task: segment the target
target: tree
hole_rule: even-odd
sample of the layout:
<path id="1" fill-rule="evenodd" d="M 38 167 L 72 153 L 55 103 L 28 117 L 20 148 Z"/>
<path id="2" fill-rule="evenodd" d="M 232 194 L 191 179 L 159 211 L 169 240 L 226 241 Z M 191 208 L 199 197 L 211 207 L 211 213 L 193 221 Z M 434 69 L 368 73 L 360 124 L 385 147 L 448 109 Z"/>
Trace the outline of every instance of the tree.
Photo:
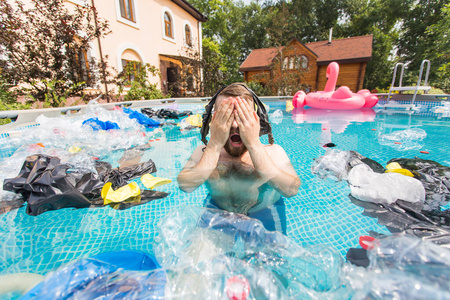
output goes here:
<path id="1" fill-rule="evenodd" d="M 149 75 L 154 76 L 160 76 L 160 72 L 156 67 L 149 64 L 142 65 L 138 62 L 131 62 L 127 64 L 122 72 L 118 74 L 117 79 L 117 84 L 119 88 L 119 95 L 124 91 L 125 87 L 129 87 L 127 93 L 123 99 L 127 101 L 134 100 L 138 100 L 161 99 L 165 98 L 161 90 L 157 89 L 157 85 L 149 82 L 148 79 Z"/>
<path id="2" fill-rule="evenodd" d="M 400 34 L 402 18 L 406 13 L 411 0 L 377 0 L 368 2 L 366 1 L 353 0 L 345 2 L 342 6 L 343 13 L 342 18 L 343 21 L 337 27 L 336 33 L 341 36 L 355 36 L 373 34 L 373 43 L 372 58 L 367 66 L 364 83 L 364 88 L 373 89 L 379 87 L 388 87 L 391 81 L 393 67 L 396 62 L 394 54 L 394 47 Z"/>
<path id="3" fill-rule="evenodd" d="M 19 0 L 0 1 L 0 55 L 7 58 L 0 61 L 0 66 L 3 76 L 10 81 L 27 85 L 33 97 L 38 100 L 44 100 L 46 95 L 54 93 L 58 96 L 64 95 L 65 91 L 72 88 L 71 94 L 75 94 L 85 87 L 98 81 L 97 73 L 98 64 L 92 59 L 87 56 L 90 48 L 89 42 L 104 35 L 109 33 L 107 22 L 99 21 L 96 27 L 93 23 L 95 11 L 88 5 L 75 7 L 74 12 L 70 12 L 65 8 L 63 0 L 31 0 L 32 5 L 29 9 Z M 50 82 L 55 84 L 50 87 Z"/>
<path id="4" fill-rule="evenodd" d="M 270 71 L 257 74 L 251 77 L 251 81 L 255 81 L 260 82 L 265 89 L 260 90 L 266 92 L 268 89 L 272 95 L 278 95 L 283 96 L 292 95 L 300 89 L 306 90 L 310 87 L 302 83 L 303 75 L 306 70 L 302 68 L 302 56 L 292 44 L 280 49 L 270 65 Z"/>
<path id="5" fill-rule="evenodd" d="M 220 52 L 219 46 L 209 38 L 203 38 L 202 43 L 202 55 L 194 49 L 186 48 L 180 55 L 181 68 L 180 69 L 177 89 L 179 92 L 179 96 L 195 96 L 200 97 L 213 95 L 221 87 L 225 84 L 225 79 L 222 67 L 223 57 Z"/>
<path id="6" fill-rule="evenodd" d="M 434 85 L 442 89 L 447 93 L 450 93 L 450 50 L 448 42 L 450 35 L 450 4 L 448 4 L 442 8 L 442 18 L 435 24 L 430 25 L 427 29 L 427 33 L 435 38 L 435 42 L 434 47 L 428 49 L 425 53 L 426 57 L 434 58 L 432 62 L 434 67 L 437 69 L 436 73 L 437 79 Z"/>
<path id="7" fill-rule="evenodd" d="M 431 67 L 429 79 L 431 83 L 438 81 L 437 67 L 442 60 L 438 52 L 433 50 L 440 42 L 447 42 L 448 38 L 440 35 L 438 31 L 432 30 L 427 30 L 435 24 L 443 22 L 445 12 L 444 7 L 448 1 L 436 0 L 417 0 L 412 4 L 404 18 L 402 34 L 398 40 L 398 54 L 401 61 L 409 63 L 408 68 L 415 71 L 407 74 L 414 74 L 414 76 L 407 78 L 407 83 L 411 84 L 417 81 L 417 77 L 419 73 L 421 63 L 423 59 L 429 59 L 431 63 Z"/>

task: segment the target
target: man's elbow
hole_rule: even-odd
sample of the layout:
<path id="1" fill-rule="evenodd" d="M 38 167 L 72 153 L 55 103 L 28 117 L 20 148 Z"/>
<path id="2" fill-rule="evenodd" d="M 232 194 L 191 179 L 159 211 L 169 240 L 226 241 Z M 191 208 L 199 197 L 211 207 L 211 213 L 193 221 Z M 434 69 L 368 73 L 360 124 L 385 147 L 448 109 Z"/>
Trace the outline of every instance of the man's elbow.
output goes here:
<path id="1" fill-rule="evenodd" d="M 184 177 L 179 175 L 177 178 L 178 185 L 181 191 L 182 190 L 184 192 L 189 193 L 193 192 L 197 187 L 198 186 L 193 186 L 190 181 L 182 179 Z"/>
<path id="2" fill-rule="evenodd" d="M 182 184 L 179 183 L 181 182 L 178 182 L 180 190 L 182 190 L 184 192 L 189 193 L 193 192 L 196 188 L 194 187 Z"/>
<path id="3" fill-rule="evenodd" d="M 293 196 L 297 195 L 300 187 L 301 183 L 300 179 L 297 176 L 293 181 L 291 185 L 284 191 L 283 196 L 287 198 L 293 197 Z"/>

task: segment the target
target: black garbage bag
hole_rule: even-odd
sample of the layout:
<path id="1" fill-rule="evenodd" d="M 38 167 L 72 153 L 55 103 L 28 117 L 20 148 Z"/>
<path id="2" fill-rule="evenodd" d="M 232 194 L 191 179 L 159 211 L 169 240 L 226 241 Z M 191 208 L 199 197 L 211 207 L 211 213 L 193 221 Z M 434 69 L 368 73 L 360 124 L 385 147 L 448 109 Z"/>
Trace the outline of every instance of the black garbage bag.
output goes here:
<path id="1" fill-rule="evenodd" d="M 104 182 L 112 182 L 112 188 L 115 189 L 119 188 L 127 184 L 127 181 L 141 176 L 148 173 L 152 173 L 156 172 L 156 167 L 154 162 L 151 159 L 146 162 L 140 164 L 119 168 L 106 170 L 105 172 L 100 174 L 100 179 Z"/>
<path id="2" fill-rule="evenodd" d="M 99 174 L 91 172 L 82 172 L 78 170 L 73 170 L 69 164 L 62 164 L 58 157 L 36 154 L 27 157 L 18 175 L 14 178 L 4 179 L 3 190 L 14 192 L 22 195 L 27 204 L 26 213 L 35 216 L 47 211 L 69 207 L 78 208 L 97 207 L 104 206 L 101 196 L 101 190 L 106 182 L 110 181 L 118 187 L 125 185 L 128 180 L 150 173 L 156 172 L 156 167 L 152 160 L 143 163 L 122 168 L 112 169 L 110 163 L 98 161 L 94 164 Z M 116 209 L 124 209 L 149 202 L 153 200 L 166 197 L 168 193 L 149 190 L 145 190 L 138 196 L 120 203 L 113 203 L 109 205 Z M 9 205 L 4 211 L 11 210 Z M 19 202 L 13 207 L 20 207 Z"/>
<path id="3" fill-rule="evenodd" d="M 189 115 L 193 115 L 191 111 L 187 111 L 179 112 L 177 110 L 171 109 L 165 109 L 154 110 L 151 108 L 143 108 L 142 107 L 141 112 L 145 114 L 149 117 L 157 117 L 163 119 L 178 119 Z"/>
<path id="4" fill-rule="evenodd" d="M 376 173 L 384 173 L 385 169 L 382 165 L 375 161 L 371 159 L 366 157 L 355 151 L 349 151 L 350 156 L 349 159 L 348 163 L 349 165 L 349 169 L 353 168 L 353 167 L 362 162 L 363 163 L 367 165 Z"/>
<path id="5" fill-rule="evenodd" d="M 401 167 L 410 170 L 414 175 L 416 179 L 420 180 L 425 189 L 426 193 L 425 205 L 423 209 L 428 211 L 438 209 L 443 205 L 447 204 L 450 200 L 450 167 L 444 166 L 434 161 L 421 159 L 416 157 L 415 159 L 399 158 L 392 159 L 387 163 L 395 162 L 399 163 Z"/>
<path id="6" fill-rule="evenodd" d="M 363 215 L 369 216 L 374 218 L 378 218 L 378 223 L 386 226 L 389 231 L 393 233 L 404 233 L 418 237 L 424 240 L 427 240 L 444 247 L 450 248 L 450 226 L 447 225 L 450 223 L 450 216 L 447 211 L 443 212 L 436 211 L 432 212 L 426 212 L 422 210 L 422 203 L 419 202 L 415 203 L 399 200 L 388 205 L 369 202 L 361 201 L 349 195 L 352 203 L 364 208 Z"/>
<path id="7" fill-rule="evenodd" d="M 98 196 L 104 183 L 97 177 L 89 177 L 90 183 L 85 183 L 88 179 L 86 175 L 81 175 L 81 180 L 79 180 L 80 174 L 65 172 L 71 167 L 66 164 L 61 164 L 59 158 L 40 154 L 36 154 L 27 157 L 17 177 L 4 180 L 3 189 L 9 191 L 21 194 L 27 203 L 26 213 L 36 216 L 46 211 L 68 207 L 81 208 L 90 206 L 91 202 L 77 187 L 86 192 L 88 187 L 92 189 L 86 194 Z"/>

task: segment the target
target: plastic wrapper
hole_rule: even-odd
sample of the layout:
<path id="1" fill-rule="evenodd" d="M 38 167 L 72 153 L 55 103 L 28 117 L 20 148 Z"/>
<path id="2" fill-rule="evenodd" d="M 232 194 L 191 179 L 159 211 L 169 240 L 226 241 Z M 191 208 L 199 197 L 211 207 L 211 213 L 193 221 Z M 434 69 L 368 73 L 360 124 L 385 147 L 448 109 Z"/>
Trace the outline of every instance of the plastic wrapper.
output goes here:
<path id="1" fill-rule="evenodd" d="M 350 196 L 352 203 L 364 208 L 364 215 L 379 219 L 378 223 L 387 227 L 391 233 L 396 233 L 403 232 L 411 236 L 414 236 L 422 239 L 450 249 L 450 212 L 437 210 L 429 211 L 422 211 L 423 205 L 420 201 L 412 203 L 400 200 L 390 204 L 381 204 L 362 201 Z"/>
<path id="2" fill-rule="evenodd" d="M 424 208 L 424 210 L 429 210 L 438 209 L 450 201 L 450 167 L 444 166 L 434 161 L 417 158 L 412 159 L 402 158 L 397 158 L 389 161 L 388 163 L 396 162 L 402 166 L 402 167 L 411 171 L 417 179 L 421 181 L 426 191 L 426 198 Z"/>
<path id="3" fill-rule="evenodd" d="M 158 235 L 154 246 L 156 257 L 138 253 L 108 253 L 73 262 L 46 276 L 45 280 L 25 295 L 22 299 L 221 299 L 423 299 L 449 299 L 449 250 L 415 238 L 396 236 L 380 239 L 376 247 L 367 254 L 370 260 L 367 270 L 342 262 L 339 254 L 325 246 L 301 247 L 280 233 L 266 231 L 259 221 L 243 216 L 222 211 L 190 207 L 184 207 L 167 214 L 158 225 Z"/>
<path id="4" fill-rule="evenodd" d="M 155 239 L 154 247 L 159 268 L 138 271 L 133 268 L 104 261 L 99 258 L 79 260 L 47 275 L 46 280 L 27 294 L 24 299 L 64 299 L 68 297 L 79 299 L 256 299 L 346 299 L 351 292 L 341 281 L 342 261 L 339 254 L 326 246 L 308 247 L 301 247 L 279 232 L 267 232 L 259 221 L 243 216 L 222 211 L 191 207 L 184 208 L 173 211 L 163 218 L 158 225 L 159 238 Z M 244 298 L 232 298 L 236 293 L 247 296 Z M 122 261 L 119 255 L 117 261 Z"/>
<path id="5" fill-rule="evenodd" d="M 309 247 L 301 247 L 279 232 L 272 232 L 265 230 L 261 222 L 242 215 L 230 213 L 218 210 L 187 207 L 182 210 L 173 211 L 159 223 L 159 236 L 156 240 L 155 252 L 161 265 L 167 268 L 175 268 L 181 265 L 188 265 L 204 271 L 202 276 L 206 282 L 210 273 L 211 263 L 215 264 L 221 261 L 231 264 L 221 274 L 217 274 L 219 282 L 238 274 L 242 274 L 249 282 L 251 287 L 249 299 L 282 299 L 288 296 L 293 299 L 309 298 L 313 294 L 319 297 L 329 293 L 341 294 L 340 269 L 342 262 L 340 256 L 331 249 L 325 246 Z M 221 289 L 209 290 L 210 295 L 205 299 L 223 299 L 223 285 Z M 268 284 L 274 280 L 275 286 L 258 285 L 259 278 Z M 187 277 L 186 282 L 178 281 L 188 288 L 192 283 Z M 260 273 L 255 278 L 251 272 Z"/>
<path id="6" fill-rule="evenodd" d="M 110 121 L 101 121 L 97 118 L 91 118 L 84 121 L 83 121 L 82 125 L 85 126 L 89 126 L 94 130 L 98 131 L 99 130 L 107 130 L 105 131 L 112 130 L 116 130 L 120 129 L 118 125 L 118 124 L 115 123 Z"/>
<path id="7" fill-rule="evenodd" d="M 121 168 L 107 170 L 100 175 L 101 180 L 105 182 L 112 182 L 112 188 L 116 189 L 123 186 L 127 184 L 127 181 L 143 176 L 144 174 L 156 172 L 156 167 L 154 162 L 151 159 L 146 162 Z"/>
<path id="8" fill-rule="evenodd" d="M 440 114 L 440 117 L 450 117 L 450 102 L 443 102 L 445 101 L 441 102 L 442 106 L 437 106 L 433 108 L 433 112 L 437 114 Z"/>
<path id="9" fill-rule="evenodd" d="M 157 127 L 161 125 L 161 122 L 152 119 L 147 116 L 146 115 L 134 110 L 124 107 L 123 110 L 126 114 L 128 114 L 131 119 L 136 119 L 138 122 L 140 124 L 151 127 Z"/>
<path id="10" fill-rule="evenodd" d="M 318 176 L 323 179 L 329 178 L 338 181 L 347 179 L 349 169 L 348 162 L 350 158 L 350 153 L 347 151 L 342 151 L 335 149 L 330 149 L 325 155 L 316 159 L 315 160 L 312 166 L 312 173 Z"/>
<path id="11" fill-rule="evenodd" d="M 124 149 L 128 149 L 138 145 L 143 145 L 149 140 L 144 131 L 146 129 L 136 121 L 121 111 L 109 111 L 97 106 L 88 107 L 84 115 L 64 116 L 53 118 L 46 117 L 42 115 L 35 119 L 39 126 L 31 127 L 25 130 L 13 132 L 7 140 L 8 147 L 18 149 L 22 147 L 32 147 L 32 145 L 42 144 L 45 148 L 46 154 L 53 155 L 57 155 L 48 152 L 48 149 L 59 149 L 66 152 L 70 149 L 80 149 L 78 153 L 86 153 L 91 156 L 102 157 L 107 153 L 114 150 Z M 122 129 L 118 130 L 95 130 L 90 126 L 82 126 L 84 121 L 92 118 L 97 119 L 102 122 L 110 122 L 115 123 Z M 30 151 L 28 155 L 38 153 L 35 148 L 35 151 Z"/>
<path id="12" fill-rule="evenodd" d="M 87 197 L 81 193 L 80 189 L 89 194 L 95 195 L 100 193 L 100 190 L 104 183 L 95 174 L 82 174 L 78 176 L 71 173 L 69 176 L 66 172 L 69 167 L 68 165 L 60 163 L 60 159 L 56 157 L 41 155 L 28 156 L 17 177 L 4 180 L 3 189 L 21 194 L 27 202 L 27 213 L 31 215 L 37 215 L 49 210 L 53 210 L 68 207 L 73 207 L 78 208 L 89 207 L 91 204 Z"/>
<path id="13" fill-rule="evenodd" d="M 143 108 L 141 109 L 142 113 L 143 113 L 149 117 L 153 118 L 166 119 L 178 119 L 194 114 L 190 111 L 186 111 L 180 112 L 176 109 L 166 108 L 168 109 L 162 108 L 164 109 L 155 110 L 151 108 Z"/>
<path id="14" fill-rule="evenodd" d="M 96 206 L 103 206 L 103 201 L 100 196 L 105 182 L 110 181 L 113 186 L 121 186 L 126 184 L 128 180 L 156 171 L 155 163 L 151 160 L 141 164 L 113 170 L 108 162 L 96 162 L 96 172 L 86 172 L 82 170 L 72 169 L 70 165 L 61 163 L 60 158 L 41 154 L 27 156 L 17 176 L 13 178 L 6 178 L 3 182 L 3 190 L 20 194 L 27 203 L 26 213 L 36 216 L 46 211 L 59 209 L 68 207 L 81 208 Z M 166 197 L 167 193 L 152 191 L 146 191 L 139 194 L 133 194 L 131 199 L 125 203 L 111 203 L 112 208 L 123 209 L 148 202 L 155 199 Z M 18 203 L 5 204 L 10 210 L 13 206 L 18 208 Z"/>
<path id="15" fill-rule="evenodd" d="M 280 109 L 276 109 L 270 116 L 270 121 L 275 124 L 280 124 L 282 122 L 283 118 L 283 113 Z"/>
<path id="16" fill-rule="evenodd" d="M 399 131 L 395 131 L 391 133 L 387 134 L 381 134 L 378 138 L 379 143 L 382 145 L 386 145 L 400 151 L 418 149 L 422 148 L 424 144 L 423 141 L 427 135 L 423 129 L 417 128 L 408 129 Z"/>
<path id="17" fill-rule="evenodd" d="M 396 173 L 390 173 L 380 174 L 373 172 L 371 168 L 364 164 L 359 164 L 351 169 L 348 175 L 348 180 L 352 195 L 360 200 L 378 203 L 385 203 L 389 204 L 394 202 L 398 199 L 410 202 L 423 202 L 425 199 L 425 189 L 420 181 L 411 177 Z"/>

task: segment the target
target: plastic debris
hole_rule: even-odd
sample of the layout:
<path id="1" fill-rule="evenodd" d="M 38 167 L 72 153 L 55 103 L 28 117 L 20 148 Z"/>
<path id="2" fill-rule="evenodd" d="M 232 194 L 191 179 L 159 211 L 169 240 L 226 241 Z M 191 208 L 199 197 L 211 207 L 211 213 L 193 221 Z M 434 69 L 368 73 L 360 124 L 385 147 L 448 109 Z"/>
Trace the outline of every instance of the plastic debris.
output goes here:
<path id="1" fill-rule="evenodd" d="M 83 150 L 79 147 L 75 146 L 70 146 L 72 147 L 69 147 L 68 151 L 71 153 L 77 153 Z"/>
<path id="2" fill-rule="evenodd" d="M 104 201 L 104 205 L 112 203 L 119 203 L 131 198 L 136 197 L 140 195 L 140 189 L 136 182 L 132 182 L 115 190 L 112 189 L 112 183 L 107 181 L 104 185 L 101 191 L 101 195 Z"/>
<path id="3" fill-rule="evenodd" d="M 83 125 L 90 126 L 95 130 L 115 130 L 120 129 L 117 123 L 116 123 L 109 121 L 101 121 L 97 118 L 91 118 L 86 120 L 81 124 Z"/>
<path id="4" fill-rule="evenodd" d="M 128 114 L 131 119 L 136 119 L 138 122 L 140 124 L 151 127 L 157 127 L 161 125 L 161 123 L 157 121 L 152 119 L 145 115 L 137 111 L 124 107 L 123 110 L 124 113 Z"/>
<path id="5" fill-rule="evenodd" d="M 169 109 L 163 109 L 155 110 L 151 108 L 142 108 L 141 111 L 149 117 L 154 117 L 162 119 L 179 119 L 187 116 L 192 115 L 192 111 L 187 111 L 179 112 L 175 109 L 167 108 Z"/>
<path id="6" fill-rule="evenodd" d="M 172 182 L 170 179 L 164 178 L 156 177 L 150 174 L 144 174 L 140 179 L 144 186 L 149 189 L 153 189 L 159 186 L 171 183 Z"/>
<path id="7" fill-rule="evenodd" d="M 199 114 L 194 115 L 189 116 L 185 119 L 184 119 L 186 123 L 190 124 L 191 126 L 198 127 L 202 127 L 202 116 Z"/>
<path id="8" fill-rule="evenodd" d="M 3 189 L 21 194 L 27 200 L 27 213 L 31 215 L 38 215 L 46 211 L 58 209 L 66 207 L 72 207 L 79 208 L 88 207 L 92 204 L 86 196 L 98 196 L 104 183 L 94 174 L 90 173 L 82 174 L 73 173 L 67 174 L 67 170 L 71 167 L 69 165 L 61 164 L 59 158 L 50 156 L 40 155 L 28 156 L 17 177 L 4 180 Z"/>
<path id="9" fill-rule="evenodd" d="M 380 238 L 366 254 L 367 269 L 356 267 L 341 260 L 340 255 L 326 246 L 301 247 L 281 233 L 266 231 L 259 221 L 240 215 L 222 211 L 190 207 L 173 210 L 160 221 L 154 247 L 155 256 L 138 253 L 108 253 L 70 263 L 47 275 L 44 281 L 27 293 L 22 299 L 65 299 L 69 297 L 81 299 L 279 299 L 417 299 L 417 294 L 424 299 L 448 299 L 450 289 L 448 285 L 449 274 L 450 251 L 419 239 L 403 236 Z"/>
<path id="10" fill-rule="evenodd" d="M 404 169 L 396 162 L 395 162 L 388 164 L 386 167 L 386 173 L 396 173 L 411 177 L 415 177 L 414 176 L 409 170 L 405 169 Z"/>
<path id="11" fill-rule="evenodd" d="M 352 195 L 357 198 L 363 201 L 368 201 L 378 203 L 392 203 L 399 199 L 412 202 L 423 202 L 425 199 L 425 189 L 419 180 L 396 173 L 391 173 L 379 174 L 374 172 L 371 168 L 364 164 L 359 164 L 352 168 L 348 174 L 348 180 Z"/>
<path id="12" fill-rule="evenodd" d="M 399 158 L 391 159 L 388 163 L 396 162 L 401 165 L 402 168 L 410 170 L 418 180 L 420 180 L 426 191 L 426 198 L 423 210 L 428 210 L 439 209 L 440 206 L 447 204 L 450 200 L 450 167 L 444 166 L 434 161 L 417 158 L 413 158 L 415 159 Z"/>
<path id="13" fill-rule="evenodd" d="M 412 128 L 410 129 L 402 130 L 393 132 L 388 134 L 383 134 L 379 135 L 378 140 L 381 145 L 386 145 L 398 150 L 402 151 L 406 150 L 419 149 L 423 147 L 423 141 L 427 136 L 426 132 L 422 129 L 418 128 Z"/>
<path id="14" fill-rule="evenodd" d="M 282 122 L 283 118 L 283 113 L 280 109 L 276 109 L 270 116 L 270 121 L 275 124 L 280 124 Z"/>

